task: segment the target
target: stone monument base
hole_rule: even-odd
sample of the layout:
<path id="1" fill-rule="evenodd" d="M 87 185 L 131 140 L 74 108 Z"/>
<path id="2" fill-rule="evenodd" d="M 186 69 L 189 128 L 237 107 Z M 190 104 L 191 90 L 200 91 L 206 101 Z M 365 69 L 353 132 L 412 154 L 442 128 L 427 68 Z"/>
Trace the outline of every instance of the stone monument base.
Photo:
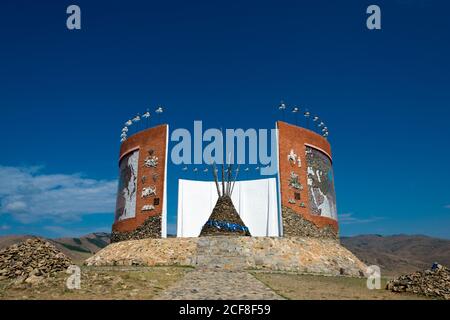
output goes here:
<path id="1" fill-rule="evenodd" d="M 216 236 L 212 237 L 151 239 L 131 240 L 111 244 L 84 262 L 89 266 L 137 265 L 148 266 L 168 266 L 173 265 L 206 268 L 221 268 L 231 270 L 251 269 L 334 275 L 363 276 L 366 271 L 366 265 L 340 244 L 338 240 L 301 237 L 247 237 Z"/>

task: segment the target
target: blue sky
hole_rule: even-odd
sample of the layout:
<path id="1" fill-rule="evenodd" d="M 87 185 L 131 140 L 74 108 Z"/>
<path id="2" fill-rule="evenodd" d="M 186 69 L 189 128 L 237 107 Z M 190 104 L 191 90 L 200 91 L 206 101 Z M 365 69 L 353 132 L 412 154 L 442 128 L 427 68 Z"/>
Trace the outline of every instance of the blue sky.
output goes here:
<path id="1" fill-rule="evenodd" d="M 110 230 L 115 202 L 120 129 L 126 120 L 137 113 L 162 103 L 167 111 L 155 123 L 168 122 L 172 128 L 192 128 L 194 120 L 203 120 L 205 127 L 242 128 L 272 128 L 280 115 L 277 111 L 278 100 L 308 108 L 327 121 L 333 151 L 337 201 L 342 235 L 414 233 L 450 238 L 449 148 L 450 84 L 449 4 L 444 1 L 407 0 L 387 1 L 211 1 L 19 1 L 2 1 L 0 13 L 0 105 L 3 137 L 0 141 L 0 235 L 31 233 L 55 237 Z M 77 3 L 82 9 L 82 31 L 68 31 L 65 25 L 67 5 Z M 369 31 L 365 26 L 367 5 L 377 3 L 382 9 L 382 31 Z M 172 187 L 169 197 L 169 223 L 175 222 L 176 188 Z M 176 185 L 177 168 L 172 168 L 171 184 Z"/>

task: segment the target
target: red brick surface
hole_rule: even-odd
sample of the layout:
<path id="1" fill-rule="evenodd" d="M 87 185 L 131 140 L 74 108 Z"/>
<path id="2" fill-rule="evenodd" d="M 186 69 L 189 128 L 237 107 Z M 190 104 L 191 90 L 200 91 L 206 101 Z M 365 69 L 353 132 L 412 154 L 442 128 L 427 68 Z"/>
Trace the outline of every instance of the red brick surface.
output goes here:
<path id="1" fill-rule="evenodd" d="M 120 159 L 132 151 L 139 149 L 138 175 L 137 180 L 136 205 L 136 214 L 134 218 L 127 219 L 113 223 L 112 231 L 125 232 L 132 231 L 142 224 L 148 217 L 162 214 L 162 208 L 165 195 L 164 192 L 165 168 L 166 159 L 167 125 L 161 125 L 156 127 L 145 130 L 131 136 L 121 145 L 120 152 Z M 158 159 L 158 164 L 156 168 L 145 168 L 144 161 L 149 155 L 148 150 L 154 149 L 154 154 Z M 152 196 L 147 198 L 141 198 L 142 188 L 156 185 L 156 196 Z M 141 210 L 144 205 L 153 205 L 154 198 L 160 198 L 159 205 L 155 205 L 155 210 L 143 212 Z M 154 173 L 159 174 L 155 183 L 152 177 Z M 146 181 L 143 185 L 142 176 L 146 176 Z"/>
<path id="2" fill-rule="evenodd" d="M 306 145 L 315 148 L 323 152 L 329 156 L 331 161 L 331 148 L 329 142 L 320 135 L 310 130 L 293 125 L 278 121 L 276 126 L 279 130 L 279 155 L 281 202 L 282 206 L 290 207 L 294 211 L 313 223 L 320 228 L 330 225 L 337 233 L 338 229 L 338 224 L 336 220 L 311 214 L 309 208 L 309 200 L 307 180 L 307 172 Z M 289 186 L 290 172 L 292 171 L 299 175 L 299 181 L 305 189 L 298 191 Z M 288 161 L 288 155 L 291 149 L 300 157 L 302 164 L 300 168 L 296 164 L 294 165 Z M 301 196 L 301 200 L 297 200 L 295 205 L 288 202 L 290 198 L 295 199 L 294 192 L 300 192 Z M 305 203 L 305 208 L 299 206 L 300 201 Z"/>

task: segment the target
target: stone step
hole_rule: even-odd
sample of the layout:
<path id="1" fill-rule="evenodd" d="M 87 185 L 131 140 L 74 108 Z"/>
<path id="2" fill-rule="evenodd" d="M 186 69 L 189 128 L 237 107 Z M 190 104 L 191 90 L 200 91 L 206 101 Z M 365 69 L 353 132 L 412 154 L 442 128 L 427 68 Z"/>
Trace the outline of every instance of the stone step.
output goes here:
<path id="1" fill-rule="evenodd" d="M 210 237 L 205 239 L 200 238 L 197 244 L 197 256 L 196 263 L 197 267 L 218 269 L 218 268 L 238 270 L 248 268 L 248 258 L 250 254 L 250 250 L 239 244 L 239 242 L 231 237 Z"/>
<path id="2" fill-rule="evenodd" d="M 235 257 L 213 256 L 197 256 L 196 262 L 196 266 L 201 268 L 210 269 L 218 269 L 237 270 L 241 270 L 246 269 L 249 265 L 246 259 L 241 257 Z"/>

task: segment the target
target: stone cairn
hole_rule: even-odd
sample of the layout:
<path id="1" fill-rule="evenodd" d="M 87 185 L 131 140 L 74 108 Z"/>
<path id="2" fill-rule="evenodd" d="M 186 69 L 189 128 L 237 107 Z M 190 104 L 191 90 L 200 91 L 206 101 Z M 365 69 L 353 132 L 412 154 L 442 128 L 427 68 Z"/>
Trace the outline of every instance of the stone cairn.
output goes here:
<path id="1" fill-rule="evenodd" d="M 403 275 L 395 279 L 388 282 L 385 289 L 395 292 L 407 292 L 441 299 L 450 300 L 450 269 L 447 268 L 439 264 L 435 263 L 432 268 L 428 270 L 415 272 L 408 275 Z"/>
<path id="2" fill-rule="evenodd" d="M 19 282 L 36 283 L 60 271 L 66 270 L 72 263 L 70 259 L 56 248 L 55 246 L 48 242 L 38 238 L 31 238 L 19 244 L 15 244 L 0 251 L 0 280 L 9 279 L 15 279 Z"/>
<path id="3" fill-rule="evenodd" d="M 224 236 L 222 235 L 231 236 L 229 235 L 238 236 L 250 236 L 250 232 L 243 222 L 236 210 L 232 202 L 231 197 L 239 170 L 239 165 L 236 171 L 236 174 L 233 180 L 232 173 L 233 165 L 228 165 L 226 177 L 225 176 L 225 172 L 224 165 L 222 165 L 222 188 L 219 187 L 218 176 L 218 171 L 215 164 L 213 164 L 213 173 L 217 191 L 219 197 L 210 217 L 201 230 L 200 236 Z"/>

